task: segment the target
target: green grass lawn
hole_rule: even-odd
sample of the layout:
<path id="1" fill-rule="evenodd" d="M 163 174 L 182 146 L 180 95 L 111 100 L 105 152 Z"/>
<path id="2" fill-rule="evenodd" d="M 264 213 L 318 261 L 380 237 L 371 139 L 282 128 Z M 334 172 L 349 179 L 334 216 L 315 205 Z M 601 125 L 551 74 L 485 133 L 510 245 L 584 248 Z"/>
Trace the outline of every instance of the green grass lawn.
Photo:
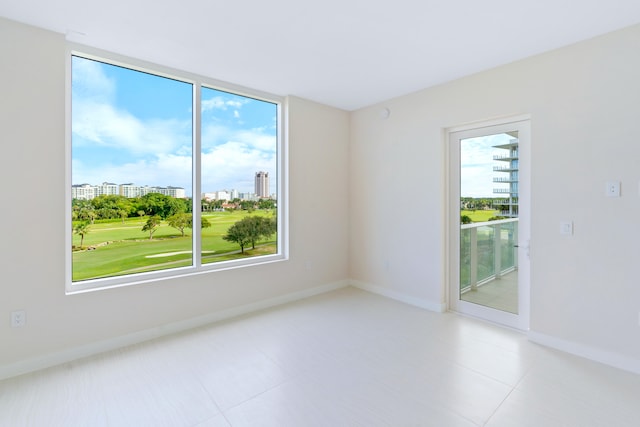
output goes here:
<path id="1" fill-rule="evenodd" d="M 468 215 L 471 218 L 472 222 L 486 222 L 489 218 L 494 217 L 499 215 L 499 211 L 495 210 L 478 210 L 474 211 L 466 210 L 461 210 L 460 216 Z"/>
<path id="2" fill-rule="evenodd" d="M 73 281 L 159 270 L 192 265 L 192 229 L 186 229 L 184 238 L 178 230 L 168 226 L 164 220 L 149 240 L 149 232 L 142 232 L 142 228 L 148 218 L 143 217 L 104 223 L 97 223 L 90 226 L 89 233 L 84 236 L 83 248 L 95 248 L 91 250 L 73 251 Z M 250 214 L 244 211 L 206 213 L 202 215 L 211 223 L 211 227 L 202 230 L 202 264 L 234 259 L 276 253 L 276 239 L 274 234 L 271 240 L 259 243 L 254 250 L 245 247 L 245 254 L 240 254 L 240 246 L 222 239 L 231 225 L 248 215 L 271 215 L 270 211 L 256 211 Z M 80 246 L 80 236 L 73 235 L 73 246 Z"/>

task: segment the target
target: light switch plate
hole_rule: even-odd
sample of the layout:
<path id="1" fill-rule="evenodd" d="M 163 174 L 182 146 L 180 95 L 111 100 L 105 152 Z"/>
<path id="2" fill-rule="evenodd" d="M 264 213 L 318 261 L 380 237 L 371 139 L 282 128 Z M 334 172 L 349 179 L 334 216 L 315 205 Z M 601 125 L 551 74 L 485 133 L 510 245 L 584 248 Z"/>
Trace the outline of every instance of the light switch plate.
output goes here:
<path id="1" fill-rule="evenodd" d="M 560 224 L 560 234 L 565 235 L 573 235 L 573 222 L 571 221 L 562 221 Z"/>

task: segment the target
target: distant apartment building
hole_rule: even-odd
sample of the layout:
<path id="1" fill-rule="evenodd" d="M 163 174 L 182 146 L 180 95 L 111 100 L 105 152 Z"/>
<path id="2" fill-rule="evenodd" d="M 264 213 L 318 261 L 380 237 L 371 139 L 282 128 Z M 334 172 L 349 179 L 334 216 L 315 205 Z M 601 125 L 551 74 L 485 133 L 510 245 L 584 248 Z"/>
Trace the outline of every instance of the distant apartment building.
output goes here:
<path id="1" fill-rule="evenodd" d="M 125 184 L 121 184 L 119 187 L 119 195 L 129 198 L 133 198 L 141 196 L 141 187 L 137 186 L 136 186 L 132 183 L 127 183 Z"/>
<path id="2" fill-rule="evenodd" d="M 150 193 L 158 193 L 175 198 L 186 198 L 186 193 L 184 188 L 180 187 L 161 187 L 137 186 L 132 183 L 121 184 L 119 185 L 112 183 L 104 182 L 100 185 L 94 185 L 86 184 L 72 185 L 71 195 L 72 199 L 85 200 L 89 200 L 102 195 L 119 195 L 130 198 L 140 197 Z"/>
<path id="3" fill-rule="evenodd" d="M 169 186 L 167 187 L 154 187 L 154 188 L 159 191 L 154 191 L 174 198 L 186 198 L 186 193 L 184 188 L 180 187 L 177 187 Z"/>
<path id="4" fill-rule="evenodd" d="M 72 199 L 85 200 L 90 200 L 96 197 L 95 191 L 95 187 L 85 183 L 85 184 L 72 185 Z"/>
<path id="5" fill-rule="evenodd" d="M 246 193 L 242 192 L 238 194 L 238 198 L 241 200 L 245 200 L 256 201 L 259 199 L 255 193 Z"/>
<path id="6" fill-rule="evenodd" d="M 229 201 L 240 198 L 239 195 L 240 194 L 236 189 L 228 190 L 220 190 L 219 191 L 202 193 L 202 199 L 209 201 L 218 200 Z"/>
<path id="7" fill-rule="evenodd" d="M 269 191 L 269 177 L 268 172 L 259 171 L 261 172 L 256 172 L 255 177 L 255 193 L 258 198 L 267 198 L 270 196 Z"/>
<path id="8" fill-rule="evenodd" d="M 499 188 L 494 188 L 493 193 L 505 199 L 501 200 L 494 200 L 494 207 L 500 211 L 500 215 L 505 217 L 514 218 L 518 217 L 518 173 L 519 169 L 518 138 L 513 138 L 508 143 L 494 146 L 494 148 L 505 150 L 504 154 L 493 155 L 494 161 L 501 163 L 492 169 L 500 176 L 493 177 L 493 183 L 506 184 Z"/>
<path id="9" fill-rule="evenodd" d="M 114 183 L 104 182 L 100 185 L 95 186 L 95 196 L 108 195 L 118 195 L 119 193 L 118 189 L 118 185 Z"/>
<path id="10" fill-rule="evenodd" d="M 208 201 L 216 200 L 220 200 L 227 201 L 232 200 L 232 198 L 230 192 L 226 190 L 221 190 L 219 191 L 203 193 L 203 197 L 202 198 Z"/>

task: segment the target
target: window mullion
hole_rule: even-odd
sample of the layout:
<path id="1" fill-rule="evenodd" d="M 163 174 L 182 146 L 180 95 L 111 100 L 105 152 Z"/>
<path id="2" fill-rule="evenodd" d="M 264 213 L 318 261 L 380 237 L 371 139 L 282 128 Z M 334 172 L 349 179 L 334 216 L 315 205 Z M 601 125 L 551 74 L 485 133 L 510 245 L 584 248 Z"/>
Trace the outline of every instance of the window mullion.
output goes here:
<path id="1" fill-rule="evenodd" d="M 193 177 L 192 181 L 193 185 L 192 194 L 192 209 L 193 227 L 192 231 L 193 255 L 193 263 L 196 268 L 201 267 L 202 241 L 202 236 L 200 224 L 201 220 L 201 146 L 201 94 L 200 83 L 196 82 L 193 86 L 194 93 L 192 110 L 193 112 L 193 140 L 192 147 Z"/>

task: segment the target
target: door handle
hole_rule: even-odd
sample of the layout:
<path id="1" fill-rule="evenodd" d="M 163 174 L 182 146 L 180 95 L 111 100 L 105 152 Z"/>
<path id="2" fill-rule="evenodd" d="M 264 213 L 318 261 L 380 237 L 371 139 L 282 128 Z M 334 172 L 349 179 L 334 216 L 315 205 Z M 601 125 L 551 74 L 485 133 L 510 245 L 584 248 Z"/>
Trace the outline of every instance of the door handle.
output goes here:
<path id="1" fill-rule="evenodd" d="M 521 248 L 526 249 L 526 255 L 529 256 L 530 254 L 530 242 L 531 241 L 527 240 L 527 244 L 525 245 L 517 245 L 517 244 L 512 247 L 517 248 Z"/>

